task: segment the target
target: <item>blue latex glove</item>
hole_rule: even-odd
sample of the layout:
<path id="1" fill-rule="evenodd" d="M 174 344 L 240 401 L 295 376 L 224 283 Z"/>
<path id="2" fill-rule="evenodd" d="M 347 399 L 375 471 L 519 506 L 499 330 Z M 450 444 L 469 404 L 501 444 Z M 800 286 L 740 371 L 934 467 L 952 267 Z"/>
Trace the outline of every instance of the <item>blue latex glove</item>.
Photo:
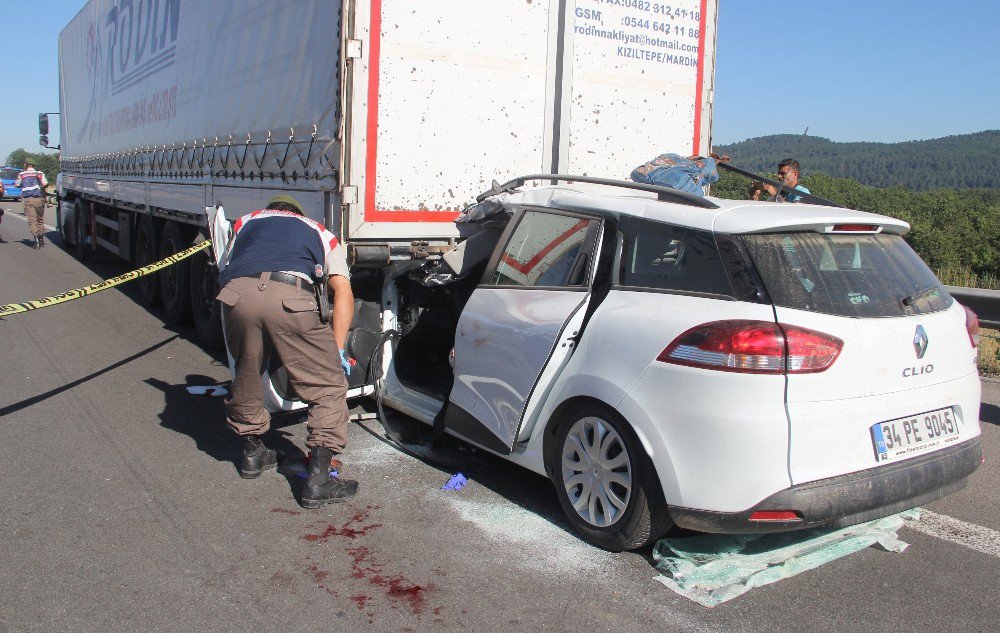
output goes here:
<path id="1" fill-rule="evenodd" d="M 340 362 L 342 367 L 345 372 L 345 375 L 350 376 L 351 372 L 351 365 L 349 361 L 346 357 L 346 349 L 339 349 L 340 358 Z"/>
<path id="2" fill-rule="evenodd" d="M 461 490 L 467 482 L 467 478 L 461 473 L 457 473 L 449 479 L 449 481 L 440 489 L 445 490 Z"/>

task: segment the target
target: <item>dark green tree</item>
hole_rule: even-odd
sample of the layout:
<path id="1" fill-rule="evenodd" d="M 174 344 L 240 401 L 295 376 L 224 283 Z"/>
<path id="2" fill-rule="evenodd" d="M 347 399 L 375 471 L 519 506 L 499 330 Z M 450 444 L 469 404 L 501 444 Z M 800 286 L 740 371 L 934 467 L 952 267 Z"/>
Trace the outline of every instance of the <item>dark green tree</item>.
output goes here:
<path id="1" fill-rule="evenodd" d="M 35 153 L 29 152 L 22 148 L 17 148 L 8 155 L 5 165 L 22 168 L 26 159 L 30 158 L 35 161 L 36 168 L 44 173 L 49 183 L 54 185 L 56 177 L 59 172 L 60 158 L 60 154 L 56 153 Z"/>
<path id="2" fill-rule="evenodd" d="M 864 185 L 852 179 L 832 177 L 820 172 L 814 172 L 802 178 L 802 184 L 815 194 L 846 207 L 894 217 L 910 223 L 912 229 L 906 236 L 907 241 L 934 270 L 947 268 L 968 269 L 977 274 L 996 276 L 1000 270 L 1000 191 L 991 189 L 964 189 L 944 188 L 915 192 L 901 185 L 879 188 Z M 722 170 L 719 181 L 712 186 L 711 195 L 721 198 L 743 200 L 749 199 L 750 179 Z"/>

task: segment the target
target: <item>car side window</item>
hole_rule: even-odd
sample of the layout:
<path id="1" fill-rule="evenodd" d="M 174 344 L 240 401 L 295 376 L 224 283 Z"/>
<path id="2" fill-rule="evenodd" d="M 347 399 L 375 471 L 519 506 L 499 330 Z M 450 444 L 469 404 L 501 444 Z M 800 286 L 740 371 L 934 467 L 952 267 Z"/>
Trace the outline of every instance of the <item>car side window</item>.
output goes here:
<path id="1" fill-rule="evenodd" d="M 493 285 L 530 287 L 582 287 L 588 284 L 591 255 L 587 241 L 588 232 L 595 220 L 539 211 L 525 211 L 500 255 L 488 284 Z"/>
<path id="2" fill-rule="evenodd" d="M 619 273 L 619 285 L 626 287 L 732 295 L 732 289 L 719 252 L 711 232 L 633 217 L 622 217 L 620 227 L 623 237 L 623 245 Z"/>

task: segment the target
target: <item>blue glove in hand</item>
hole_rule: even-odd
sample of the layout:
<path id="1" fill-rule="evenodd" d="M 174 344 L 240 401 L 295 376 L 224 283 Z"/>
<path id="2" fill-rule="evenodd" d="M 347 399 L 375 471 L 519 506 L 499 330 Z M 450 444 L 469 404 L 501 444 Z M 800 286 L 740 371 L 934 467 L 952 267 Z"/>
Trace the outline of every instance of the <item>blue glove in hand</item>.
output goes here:
<path id="1" fill-rule="evenodd" d="M 346 349 L 339 349 L 340 358 L 340 362 L 346 376 L 350 376 L 351 372 L 351 365 L 349 361 L 346 357 Z"/>

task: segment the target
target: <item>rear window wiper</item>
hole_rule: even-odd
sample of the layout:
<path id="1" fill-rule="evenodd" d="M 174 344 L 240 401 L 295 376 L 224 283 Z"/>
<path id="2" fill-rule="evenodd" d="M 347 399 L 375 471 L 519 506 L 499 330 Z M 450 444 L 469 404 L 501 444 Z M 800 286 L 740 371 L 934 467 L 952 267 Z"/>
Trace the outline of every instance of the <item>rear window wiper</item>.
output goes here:
<path id="1" fill-rule="evenodd" d="M 902 305 L 908 307 L 918 300 L 923 298 L 939 290 L 939 286 L 932 286 L 902 298 L 901 301 Z"/>

